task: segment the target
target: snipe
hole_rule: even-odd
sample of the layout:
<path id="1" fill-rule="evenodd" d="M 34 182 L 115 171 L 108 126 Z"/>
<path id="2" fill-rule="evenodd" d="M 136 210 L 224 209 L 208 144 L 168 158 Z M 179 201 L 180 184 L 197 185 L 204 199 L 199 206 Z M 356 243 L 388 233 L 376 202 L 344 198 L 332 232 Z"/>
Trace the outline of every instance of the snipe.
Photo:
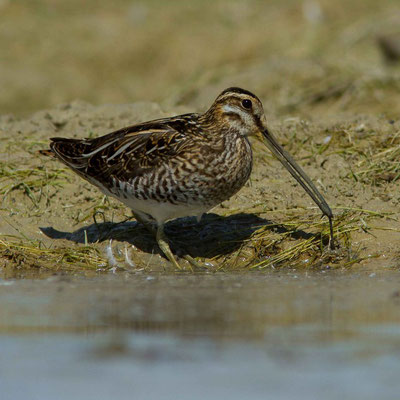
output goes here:
<path id="1" fill-rule="evenodd" d="M 246 183 L 252 170 L 253 158 L 249 137 L 254 136 L 262 140 L 305 190 L 329 219 L 331 232 L 331 246 L 333 245 L 332 212 L 326 201 L 308 177 L 287 152 L 281 147 L 268 129 L 261 100 L 248 91 L 233 87 L 223 91 L 204 114 L 187 114 L 142 123 L 119 130 L 98 138 L 84 139 L 51 138 L 50 149 L 41 153 L 54 155 L 79 175 L 99 188 L 105 194 L 116 198 L 131 208 L 139 221 L 146 223 L 153 221 L 157 222 L 156 238 L 158 245 L 169 260 L 179 268 L 163 231 L 165 221 L 181 217 L 194 215 L 200 218 L 202 214 L 232 196 Z"/>

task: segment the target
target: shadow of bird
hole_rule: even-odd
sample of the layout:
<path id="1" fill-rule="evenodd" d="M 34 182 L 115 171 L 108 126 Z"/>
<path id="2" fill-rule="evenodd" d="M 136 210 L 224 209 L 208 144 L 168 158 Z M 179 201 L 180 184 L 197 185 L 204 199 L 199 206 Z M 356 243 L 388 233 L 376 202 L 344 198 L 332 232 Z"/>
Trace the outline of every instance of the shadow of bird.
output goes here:
<path id="1" fill-rule="evenodd" d="M 262 228 L 282 234 L 290 232 L 284 226 L 258 216 L 254 214 L 240 213 L 224 217 L 211 213 L 204 215 L 200 223 L 193 217 L 180 218 L 169 222 L 164 226 L 176 254 L 181 256 L 188 255 L 192 257 L 211 258 L 229 254 L 237 250 L 258 230 Z M 127 221 L 119 223 L 110 222 L 94 223 L 71 232 L 59 231 L 52 227 L 40 227 L 41 231 L 51 239 L 64 239 L 78 243 L 93 243 L 114 240 L 127 242 L 144 252 L 162 254 L 153 235 L 141 224 L 134 221 Z M 316 235 L 300 230 L 289 233 L 294 238 L 300 238 L 307 239 Z"/>

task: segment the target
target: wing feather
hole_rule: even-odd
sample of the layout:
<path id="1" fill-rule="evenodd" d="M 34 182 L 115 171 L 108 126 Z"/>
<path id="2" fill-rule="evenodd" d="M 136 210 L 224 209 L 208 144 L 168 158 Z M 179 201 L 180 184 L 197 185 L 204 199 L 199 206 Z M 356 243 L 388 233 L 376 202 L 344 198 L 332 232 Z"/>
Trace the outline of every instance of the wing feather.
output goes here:
<path id="1" fill-rule="evenodd" d="M 157 120 L 124 128 L 97 138 L 89 139 L 78 139 L 52 138 L 50 146 L 55 155 L 62 161 L 80 175 L 87 179 L 92 178 L 105 183 L 115 179 L 122 181 L 127 181 L 145 173 L 171 158 L 179 155 L 184 149 L 192 129 L 188 129 L 187 121 L 197 119 L 197 114 L 188 114 L 177 117 Z"/>

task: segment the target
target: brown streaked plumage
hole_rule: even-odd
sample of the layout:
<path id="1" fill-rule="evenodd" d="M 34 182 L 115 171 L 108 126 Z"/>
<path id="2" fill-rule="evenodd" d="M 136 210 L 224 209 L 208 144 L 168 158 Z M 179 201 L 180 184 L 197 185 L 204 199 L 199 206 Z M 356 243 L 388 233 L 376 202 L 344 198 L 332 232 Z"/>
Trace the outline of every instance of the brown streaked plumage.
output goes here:
<path id="1" fill-rule="evenodd" d="M 195 215 L 199 217 L 205 212 L 232 196 L 243 186 L 250 176 L 253 162 L 252 152 L 248 136 L 255 136 L 262 140 L 310 195 L 330 221 L 332 237 L 332 212 L 322 196 L 307 176 L 284 149 L 277 142 L 268 130 L 261 101 L 253 94 L 240 88 L 228 88 L 219 95 L 208 111 L 203 114 L 188 114 L 146 122 L 118 130 L 101 137 L 90 139 L 51 138 L 50 149 L 53 154 L 82 177 L 98 187 L 106 194 L 115 197 L 131 208 L 140 221 L 156 220 L 158 227 L 156 236 L 158 244 L 169 260 L 179 267 L 170 249 L 163 232 L 163 224 L 168 220 L 184 216 Z M 44 154 L 50 154 L 47 149 Z"/>

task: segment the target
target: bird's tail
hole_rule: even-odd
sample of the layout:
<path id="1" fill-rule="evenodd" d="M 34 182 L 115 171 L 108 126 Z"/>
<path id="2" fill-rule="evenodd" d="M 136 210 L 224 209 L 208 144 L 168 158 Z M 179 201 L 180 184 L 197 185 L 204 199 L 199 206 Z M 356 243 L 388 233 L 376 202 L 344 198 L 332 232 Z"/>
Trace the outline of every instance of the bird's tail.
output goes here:
<path id="1" fill-rule="evenodd" d="M 77 172 L 76 170 L 80 170 L 86 168 L 88 164 L 89 157 L 87 157 L 85 153 L 90 145 L 86 140 L 63 138 L 55 137 L 50 139 L 50 149 L 41 151 L 41 155 L 52 156 L 58 159 Z"/>

